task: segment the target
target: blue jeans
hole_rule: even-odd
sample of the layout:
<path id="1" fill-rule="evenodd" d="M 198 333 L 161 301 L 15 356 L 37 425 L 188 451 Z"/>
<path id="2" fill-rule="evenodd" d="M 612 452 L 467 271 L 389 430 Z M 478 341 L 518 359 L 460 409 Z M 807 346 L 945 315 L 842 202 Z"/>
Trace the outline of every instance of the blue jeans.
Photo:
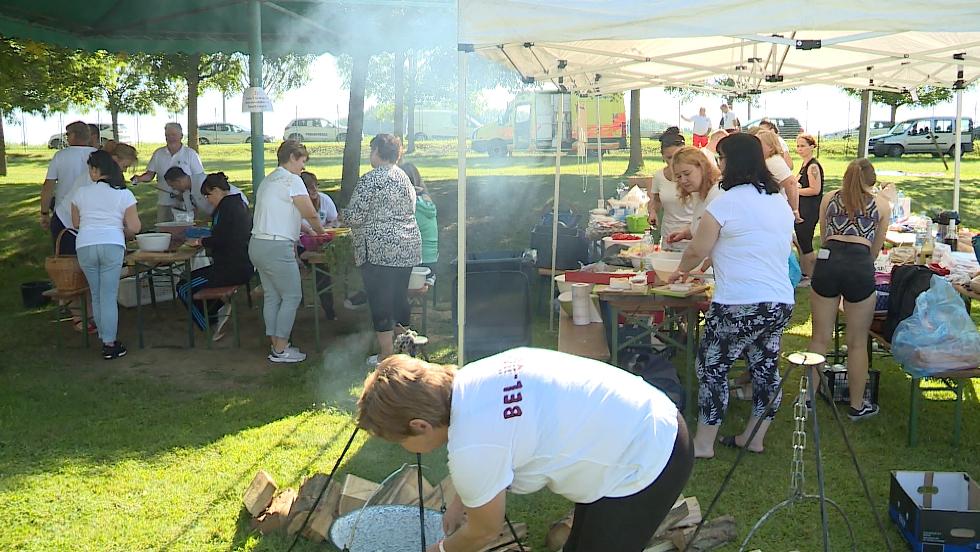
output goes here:
<path id="1" fill-rule="evenodd" d="M 93 314 L 100 338 L 104 344 L 116 343 L 118 323 L 118 307 L 117 302 L 120 277 L 125 251 L 123 246 L 112 244 L 97 244 L 83 247 L 77 249 L 77 258 L 89 284 L 93 308 Z"/>

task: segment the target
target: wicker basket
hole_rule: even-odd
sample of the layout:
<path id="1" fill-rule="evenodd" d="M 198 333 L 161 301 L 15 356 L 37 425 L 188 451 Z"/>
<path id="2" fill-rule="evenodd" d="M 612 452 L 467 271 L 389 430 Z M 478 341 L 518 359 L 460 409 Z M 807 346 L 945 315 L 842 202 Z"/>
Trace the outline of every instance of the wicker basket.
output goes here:
<path id="1" fill-rule="evenodd" d="M 87 287 L 87 282 L 85 276 L 78 263 L 76 255 L 60 255 L 60 245 L 62 236 L 68 229 L 60 231 L 56 240 L 56 248 L 54 256 L 48 256 L 45 260 L 45 268 L 56 289 L 63 292 L 79 290 Z"/>

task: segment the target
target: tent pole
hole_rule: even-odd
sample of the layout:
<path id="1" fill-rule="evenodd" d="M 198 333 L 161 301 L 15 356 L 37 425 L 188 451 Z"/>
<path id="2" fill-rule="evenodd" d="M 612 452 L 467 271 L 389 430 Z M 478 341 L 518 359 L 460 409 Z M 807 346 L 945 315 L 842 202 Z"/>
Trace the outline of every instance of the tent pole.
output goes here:
<path id="1" fill-rule="evenodd" d="M 259 0 L 249 0 L 250 25 L 249 40 L 249 87 L 263 87 L 262 70 L 262 40 L 261 5 Z M 263 112 L 253 112 L 250 114 L 251 120 L 251 148 L 252 192 L 253 202 L 257 193 L 260 183 L 264 177 L 264 151 Z"/>
<path id="2" fill-rule="evenodd" d="M 555 279 L 557 252 L 558 210 L 560 195 L 561 153 L 564 128 L 564 106 L 565 92 L 558 92 L 559 99 L 557 115 L 557 130 L 555 156 L 555 171 L 552 231 L 550 293 L 548 301 L 549 319 L 549 330 L 554 331 L 554 310 L 552 304 L 556 284 Z"/>
<path id="3" fill-rule="evenodd" d="M 962 112 L 963 108 L 962 89 L 956 90 L 956 116 L 954 124 L 954 129 L 955 143 L 954 150 L 954 177 L 953 200 L 953 210 L 958 212 L 960 200 L 961 168 L 962 142 L 961 143 L 962 130 Z"/>
<path id="4" fill-rule="evenodd" d="M 868 157 L 868 145 L 870 121 L 870 107 L 873 97 L 873 91 L 869 89 L 862 90 L 861 100 L 860 117 L 858 138 L 857 151 L 857 158 Z"/>
<path id="5" fill-rule="evenodd" d="M 466 93 L 467 59 L 465 51 L 458 51 L 458 133 L 457 140 L 458 162 L 457 245 L 457 300 L 458 304 L 457 315 L 457 365 L 462 366 L 465 362 L 464 353 L 466 309 L 466 270 L 467 266 L 466 247 L 467 225 L 466 200 L 467 194 L 466 171 L 466 123 L 467 118 L 466 101 Z"/>
<path id="6" fill-rule="evenodd" d="M 604 181 L 602 148 L 601 125 L 602 120 L 601 118 L 600 97 L 598 93 L 595 95 L 597 126 L 597 149 L 598 165 L 599 185 L 600 191 L 599 198 L 604 200 Z"/>

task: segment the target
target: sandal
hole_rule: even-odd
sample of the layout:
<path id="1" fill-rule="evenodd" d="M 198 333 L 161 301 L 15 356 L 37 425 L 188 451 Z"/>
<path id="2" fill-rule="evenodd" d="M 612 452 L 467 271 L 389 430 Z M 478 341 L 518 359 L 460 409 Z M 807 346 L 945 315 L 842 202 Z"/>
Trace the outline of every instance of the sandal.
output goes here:
<path id="1" fill-rule="evenodd" d="M 73 327 L 74 331 L 81 333 L 83 330 L 83 321 L 79 319 L 73 319 Z M 89 318 L 86 330 L 89 334 L 93 334 L 97 333 L 97 328 L 93 320 Z"/>
<path id="2" fill-rule="evenodd" d="M 724 446 L 730 448 L 743 448 L 747 451 L 751 453 L 757 454 L 761 454 L 765 451 L 761 450 L 755 450 L 747 448 L 737 444 L 735 434 L 730 436 L 718 436 L 718 442 Z"/>

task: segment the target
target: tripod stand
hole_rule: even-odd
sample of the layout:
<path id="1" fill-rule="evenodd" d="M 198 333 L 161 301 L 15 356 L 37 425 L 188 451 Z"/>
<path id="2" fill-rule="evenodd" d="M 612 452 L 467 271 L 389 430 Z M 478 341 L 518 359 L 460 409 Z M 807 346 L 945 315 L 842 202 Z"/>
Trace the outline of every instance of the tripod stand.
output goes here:
<path id="1" fill-rule="evenodd" d="M 820 441 L 819 422 L 814 409 L 811 417 L 813 425 L 813 442 L 815 451 L 818 486 L 818 495 L 806 494 L 804 490 L 805 481 L 803 455 L 806 448 L 806 423 L 808 412 L 807 402 L 815 406 L 813 392 L 809 388 L 809 371 L 825 363 L 825 358 L 819 354 L 807 352 L 796 352 L 786 357 L 790 365 L 759 421 L 753 428 L 748 441 L 753 440 L 764 419 L 771 415 L 785 383 L 797 367 L 802 371 L 799 392 L 794 407 L 793 459 L 791 466 L 790 496 L 774 506 L 760 517 L 741 544 L 738 552 L 743 552 L 756 532 L 770 520 L 778 511 L 804 501 L 815 500 L 820 503 L 823 552 L 830 552 L 829 525 L 827 511 L 828 503 L 844 518 L 851 541 L 851 550 L 857 550 L 852 527 L 846 514 L 838 503 L 826 498 Z M 855 452 L 848 438 L 835 402 L 830 400 L 834 417 L 848 450 L 870 508 L 889 552 L 893 549 L 881 518 L 876 509 Z M 746 450 L 743 446 L 739 451 L 735 461 L 703 516 L 702 520 L 688 543 L 694 543 L 701 530 L 745 455 Z M 830 395 L 825 377 L 820 370 L 816 370 L 819 378 L 818 386 Z"/>

